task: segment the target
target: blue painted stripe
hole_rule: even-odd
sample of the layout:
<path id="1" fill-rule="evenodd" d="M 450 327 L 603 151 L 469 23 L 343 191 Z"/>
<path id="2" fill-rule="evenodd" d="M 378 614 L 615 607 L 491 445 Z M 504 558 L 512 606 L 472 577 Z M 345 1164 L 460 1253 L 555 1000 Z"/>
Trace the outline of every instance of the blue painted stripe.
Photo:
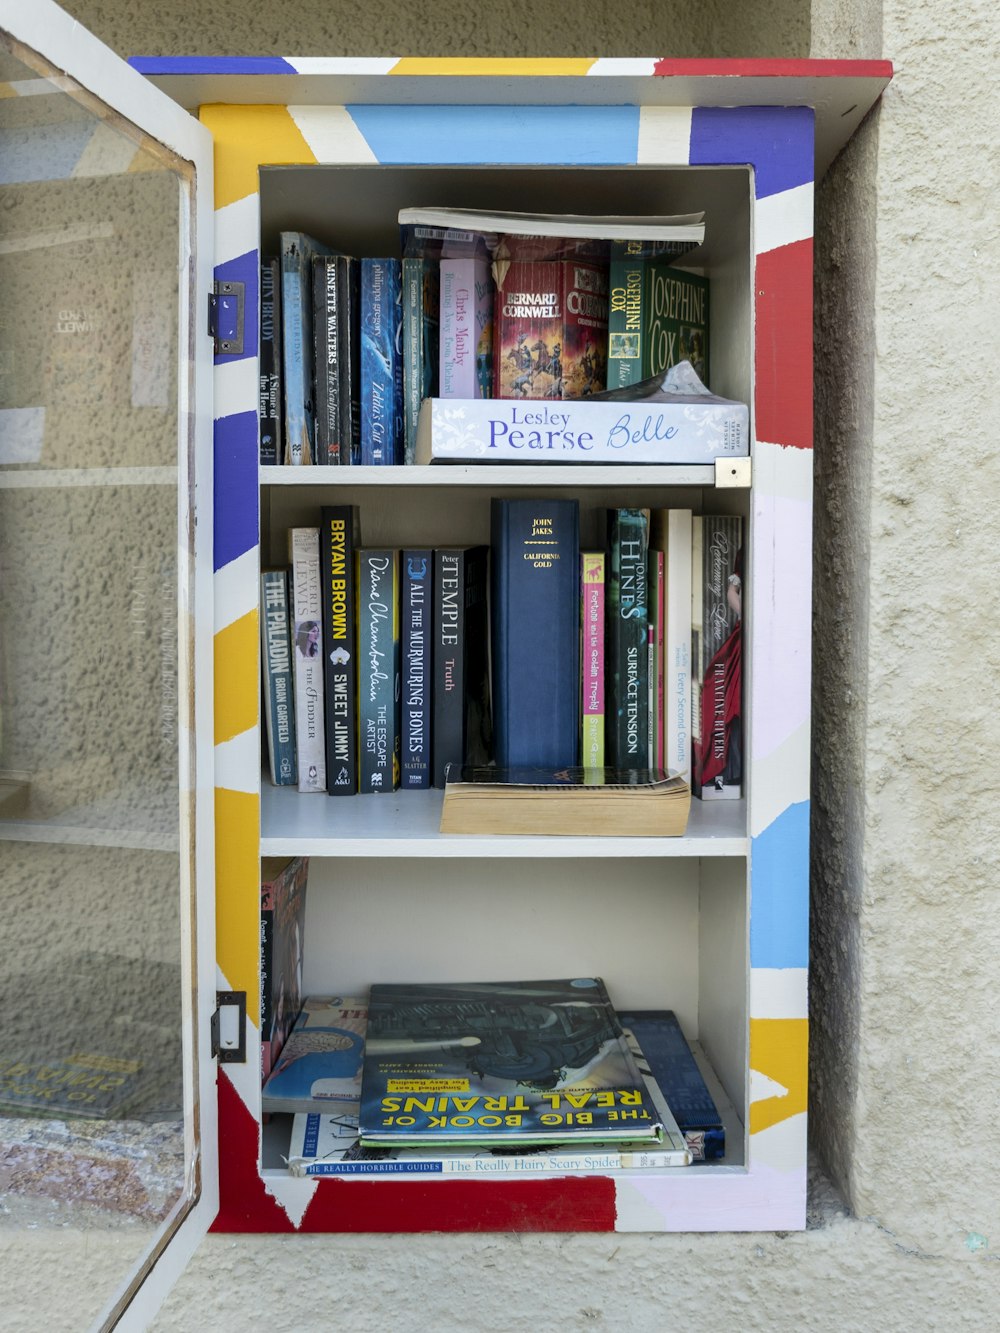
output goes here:
<path id="1" fill-rule="evenodd" d="M 624 106 L 605 107 L 563 106 L 421 106 L 353 105 L 346 108 L 381 164 L 441 163 L 446 164 L 634 165 L 638 154 L 639 108 Z"/>
<path id="2" fill-rule="evenodd" d="M 216 571 L 258 544 L 258 427 L 256 411 L 250 411 L 217 419 L 214 428 L 214 567 Z"/>
<path id="3" fill-rule="evenodd" d="M 214 276 L 217 281 L 238 281 L 243 283 L 245 290 L 244 313 L 244 350 L 241 356 L 216 354 L 215 364 L 225 363 L 258 356 L 258 322 L 259 257 L 255 249 L 215 267 Z"/>
<path id="4" fill-rule="evenodd" d="M 134 56 L 129 58 L 127 63 L 143 75 L 209 74 L 293 74 L 297 72 L 289 62 L 279 57 L 181 57 L 175 56 L 153 57 Z"/>
<path id="5" fill-rule="evenodd" d="M 690 165 L 703 165 L 748 163 L 754 166 L 756 198 L 762 198 L 812 181 L 814 173 L 814 110 L 808 107 L 748 107 L 744 108 L 695 108 L 692 117 Z"/>
<path id="6" fill-rule="evenodd" d="M 69 124 L 47 124 L 15 129 L 4 129 L 0 134 L 0 185 L 63 180 L 70 178 L 93 135 L 95 124 L 88 120 Z"/>
<path id="7" fill-rule="evenodd" d="M 802 968 L 808 965 L 809 950 L 808 927 L 809 892 L 809 805 L 808 801 L 790 806 L 763 832 L 752 840 L 751 854 L 752 890 L 750 940 L 751 967 L 759 968 Z"/>

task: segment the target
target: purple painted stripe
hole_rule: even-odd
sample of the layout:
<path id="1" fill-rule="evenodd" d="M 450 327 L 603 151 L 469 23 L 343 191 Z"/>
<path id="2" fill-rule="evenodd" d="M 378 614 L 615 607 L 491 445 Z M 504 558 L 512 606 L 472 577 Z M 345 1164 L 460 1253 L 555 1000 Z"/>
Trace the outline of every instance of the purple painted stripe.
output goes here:
<path id="1" fill-rule="evenodd" d="M 258 426 L 256 410 L 216 419 L 214 429 L 214 567 L 216 571 L 258 544 Z"/>
<path id="2" fill-rule="evenodd" d="M 137 56 L 128 58 L 127 63 L 143 75 L 234 74 L 293 74 L 297 72 L 289 62 L 279 57 L 232 57 L 218 56 L 212 57 L 164 56 L 148 57 Z"/>
<path id="3" fill-rule="evenodd" d="M 814 110 L 809 107 L 768 107 L 716 108 L 694 108 L 692 119 L 690 155 L 690 165 L 703 165 L 748 163 L 754 166 L 756 198 L 761 198 L 811 182 L 814 175 Z"/>
<path id="4" fill-rule="evenodd" d="M 215 267 L 214 274 L 216 281 L 238 281 L 243 283 L 245 290 L 244 313 L 244 349 L 242 356 L 215 354 L 215 364 L 226 363 L 251 357 L 256 359 L 258 352 L 258 322 L 259 257 L 255 249 Z"/>

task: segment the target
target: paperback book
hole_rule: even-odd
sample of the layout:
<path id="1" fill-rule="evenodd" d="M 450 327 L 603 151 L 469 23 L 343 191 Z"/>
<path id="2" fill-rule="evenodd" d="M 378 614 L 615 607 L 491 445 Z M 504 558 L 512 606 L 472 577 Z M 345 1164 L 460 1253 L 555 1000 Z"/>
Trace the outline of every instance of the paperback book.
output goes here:
<path id="1" fill-rule="evenodd" d="M 607 657 L 608 673 L 607 745 L 609 762 L 622 769 L 648 767 L 649 716 L 648 675 L 648 565 L 649 511 L 644 509 L 616 509 L 608 511 Z"/>
<path id="2" fill-rule="evenodd" d="M 632 837 L 683 836 L 690 808 L 690 789 L 683 779 L 660 770 L 599 768 L 507 769 L 450 766 L 442 809 L 440 832 L 462 834 Z"/>
<path id="3" fill-rule="evenodd" d="M 326 255 L 313 258 L 313 311 L 316 435 L 316 463 L 339 466 L 344 447 L 340 389 L 341 359 L 341 306 L 340 283 L 342 274 L 339 255 Z"/>
<path id="4" fill-rule="evenodd" d="M 642 253 L 682 255 L 703 243 L 705 229 L 703 212 L 684 215 L 585 215 L 495 211 L 439 207 L 413 207 L 400 210 L 398 220 L 405 235 L 419 229 L 425 233 L 426 240 L 455 244 L 468 244 L 481 237 L 494 254 L 505 237 L 545 237 L 560 241 L 589 241 L 599 243 L 590 247 L 593 253 L 607 257 L 609 240 L 621 239 L 649 243 Z M 547 250 L 552 256 L 561 252 L 557 245 Z M 572 253 L 580 253 L 580 246 L 571 246 Z"/>
<path id="5" fill-rule="evenodd" d="M 419 410 L 423 400 L 437 395 L 439 380 L 439 339 L 440 271 L 438 263 L 432 259 L 404 255 L 402 263 L 404 440 L 404 464 L 414 463 Z"/>
<path id="6" fill-rule="evenodd" d="M 440 395 L 443 399 L 483 399 L 492 397 L 494 289 L 489 260 L 484 254 L 440 259 L 440 342 L 439 373 Z"/>
<path id="7" fill-rule="evenodd" d="M 361 462 L 365 465 L 393 465 L 403 462 L 403 406 L 401 260 L 385 258 L 363 258 L 360 262 L 360 424 Z"/>
<path id="8" fill-rule="evenodd" d="M 436 549 L 434 553 L 433 618 L 432 758 L 434 787 L 444 787 L 446 767 L 450 763 L 486 763 L 492 747 L 488 659 L 488 547 Z"/>
<path id="9" fill-rule="evenodd" d="M 359 790 L 363 793 L 390 793 L 398 789 L 400 776 L 400 616 L 399 551 L 390 549 L 363 549 L 357 555 L 358 659 L 358 736 L 360 761 Z"/>
<path id="10" fill-rule="evenodd" d="M 692 511 L 687 508 L 651 511 L 651 547 L 663 552 L 665 568 L 664 638 L 662 684 L 664 703 L 664 767 L 690 781 L 691 763 L 691 663 Z"/>
<path id="11" fill-rule="evenodd" d="M 357 508 L 353 506 L 322 507 L 320 518 L 320 565 L 323 617 L 325 709 L 325 742 L 327 789 L 331 795 L 353 795 L 358 788 L 357 680 L 355 558 L 359 522 Z"/>
<path id="12" fill-rule="evenodd" d="M 259 397 L 258 410 L 259 432 L 259 462 L 262 466 L 275 465 L 283 461 L 282 428 L 281 303 L 281 278 L 280 261 L 276 256 L 262 260 L 260 279 L 260 312 L 261 318 L 259 352 Z"/>
<path id="13" fill-rule="evenodd" d="M 605 755 L 605 552 L 591 552 L 582 553 L 581 564 L 581 763 L 586 770 L 604 768 Z"/>
<path id="14" fill-rule="evenodd" d="M 305 903 L 308 877 L 308 858 L 268 858 L 261 861 L 260 996 L 261 1068 L 262 1080 L 266 1081 L 279 1056 L 301 1008 Z"/>
<path id="15" fill-rule="evenodd" d="M 685 360 L 690 362 L 702 382 L 708 385 L 709 305 L 709 286 L 707 278 L 675 268 L 669 259 L 644 258 L 630 242 L 613 244 L 609 272 L 608 389 L 626 388 L 663 372 Z"/>
<path id="16" fill-rule="evenodd" d="M 322 613 L 319 528 L 290 528 L 288 534 L 291 574 L 292 630 L 292 651 L 295 692 L 296 757 L 298 773 L 298 790 L 302 792 L 326 791 Z"/>
<path id="17" fill-rule="evenodd" d="M 262 1091 L 261 1105 L 264 1113 L 322 1111 L 353 1117 L 356 1124 L 360 1101 L 362 1068 L 368 1008 L 367 999 L 335 996 L 314 996 L 306 999 L 278 1060 Z"/>
<path id="18" fill-rule="evenodd" d="M 695 704 L 693 710 L 692 792 L 701 799 L 739 799 L 741 792 L 743 769 L 742 705 L 742 598 L 743 572 L 742 519 L 737 516 L 706 516 L 694 519 L 694 556 L 698 561 L 692 600 Z"/>
<path id="19" fill-rule="evenodd" d="M 596 977 L 560 981 L 450 984 L 373 985 L 370 997 L 359 1126 L 362 1146 L 582 1144 L 615 1141 L 660 1143 L 664 1128 L 626 1042 L 602 981 Z"/>
<path id="20" fill-rule="evenodd" d="M 314 256 L 330 254 L 329 248 L 305 233 L 288 231 L 280 234 L 281 295 L 285 463 L 303 465 L 315 462 L 314 342 L 313 337 L 312 267 Z"/>
<path id="21" fill-rule="evenodd" d="M 433 611 L 433 552 L 428 549 L 403 551 L 401 557 L 402 602 L 401 683 L 401 788 L 418 789 L 431 786 L 431 710 Z"/>
<path id="22" fill-rule="evenodd" d="M 263 570 L 260 576 L 261 604 L 260 626 L 261 630 L 265 726 L 270 777 L 273 784 L 280 786 L 295 786 L 297 782 L 293 669 L 287 571 L 283 569 Z"/>

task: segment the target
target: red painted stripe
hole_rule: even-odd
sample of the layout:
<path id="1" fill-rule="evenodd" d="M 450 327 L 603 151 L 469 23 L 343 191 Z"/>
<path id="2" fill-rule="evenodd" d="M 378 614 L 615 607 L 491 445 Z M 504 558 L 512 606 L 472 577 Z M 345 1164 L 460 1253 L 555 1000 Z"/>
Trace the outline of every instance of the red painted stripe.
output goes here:
<path id="1" fill-rule="evenodd" d="M 894 74 L 891 61 L 873 60 L 803 59 L 785 58 L 736 59 L 722 58 L 664 58 L 655 62 L 653 74 L 664 77 L 679 76 L 695 77 L 718 76 L 774 78 L 791 77 L 869 78 L 889 81 Z"/>
<path id="2" fill-rule="evenodd" d="M 213 1232 L 244 1233 L 286 1233 L 295 1231 L 286 1213 L 266 1192 L 258 1171 L 258 1125 L 221 1069 L 218 1074 L 220 1206 L 218 1216 L 210 1228 Z"/>
<path id="3" fill-rule="evenodd" d="M 615 1230 L 615 1183 L 608 1177 L 565 1177 L 550 1180 L 496 1181 L 345 1181 L 326 1178 L 319 1180 L 319 1186 L 305 1214 L 301 1229 L 305 1232 L 489 1232 L 512 1231 L 553 1232 L 605 1232 Z"/>
<path id="4" fill-rule="evenodd" d="M 813 242 L 810 238 L 763 253 L 756 261 L 755 364 L 755 435 L 758 440 L 810 449 L 813 442 Z"/>

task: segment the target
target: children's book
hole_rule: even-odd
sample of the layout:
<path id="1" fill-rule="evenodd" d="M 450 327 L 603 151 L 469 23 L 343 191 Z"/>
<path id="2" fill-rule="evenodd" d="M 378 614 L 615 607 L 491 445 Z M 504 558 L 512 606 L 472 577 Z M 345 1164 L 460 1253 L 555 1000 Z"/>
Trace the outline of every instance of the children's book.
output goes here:
<path id="1" fill-rule="evenodd" d="M 274 1069 L 263 1087 L 261 1104 L 264 1113 L 320 1110 L 357 1117 L 361 1086 L 361 1075 L 368 1007 L 367 999 L 333 996 L 316 996 L 306 999 Z"/>
<path id="2" fill-rule="evenodd" d="M 627 1044 L 602 981 L 593 977 L 553 981 L 493 983 L 374 985 L 371 990 L 359 1126 L 362 1146 L 412 1147 L 480 1145 L 577 1144 L 623 1141 L 656 1144 L 663 1140 L 663 1125 Z"/>

